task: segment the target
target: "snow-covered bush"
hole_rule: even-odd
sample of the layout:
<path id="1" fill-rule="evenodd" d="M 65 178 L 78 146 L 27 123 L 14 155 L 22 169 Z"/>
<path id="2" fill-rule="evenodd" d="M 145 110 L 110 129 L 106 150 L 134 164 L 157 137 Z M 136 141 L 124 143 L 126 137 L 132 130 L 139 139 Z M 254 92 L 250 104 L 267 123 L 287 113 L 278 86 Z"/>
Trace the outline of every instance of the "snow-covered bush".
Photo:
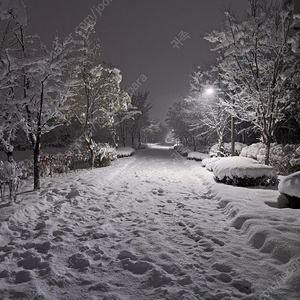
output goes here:
<path id="1" fill-rule="evenodd" d="M 67 155 L 71 157 L 71 163 L 70 167 L 73 171 L 74 170 L 91 167 L 90 158 L 90 152 L 83 138 L 81 137 L 71 144 L 67 152 L 66 151 Z M 96 143 L 94 143 L 94 147 L 96 151 Z"/>
<path id="2" fill-rule="evenodd" d="M 285 195 L 288 198 L 289 206 L 293 208 L 300 208 L 300 171 L 295 173 L 294 173 L 287 176 L 282 179 L 281 180 L 278 186 L 278 189 L 280 193 Z"/>
<path id="3" fill-rule="evenodd" d="M 54 173 L 59 174 L 68 173 L 69 169 L 70 171 L 71 163 L 71 157 L 68 155 L 59 153 L 54 156 L 50 155 L 47 156 L 48 160 L 47 164 L 49 167 L 49 173 L 47 173 L 51 175 Z"/>
<path id="4" fill-rule="evenodd" d="M 187 159 L 191 160 L 200 161 L 205 160 L 203 159 L 208 158 L 210 157 L 209 154 L 205 153 L 195 152 L 190 152 L 189 154 L 188 152 Z"/>
<path id="5" fill-rule="evenodd" d="M 219 144 L 214 144 L 210 149 L 209 153 L 211 157 L 224 157 L 231 156 L 231 143 L 224 143 L 223 145 L 223 149 L 220 150 L 219 148 Z M 237 157 L 241 153 L 243 148 L 247 146 L 248 145 L 239 142 L 235 142 L 235 154 Z"/>
<path id="6" fill-rule="evenodd" d="M 18 168 L 22 170 L 22 174 L 20 178 L 23 179 L 27 179 L 31 177 L 33 177 L 33 160 L 27 159 L 26 159 L 22 161 L 17 162 Z"/>
<path id="7" fill-rule="evenodd" d="M 277 183 L 277 174 L 273 167 L 261 164 L 257 161 L 253 159 L 243 157 L 229 157 L 221 158 L 213 163 L 213 168 L 212 168 L 215 180 L 222 183 L 241 186 L 253 186 L 260 185 L 262 186 L 273 185 Z"/>
<path id="8" fill-rule="evenodd" d="M 212 172 L 214 168 L 214 163 L 218 161 L 218 160 L 222 158 L 220 157 L 215 157 L 211 158 L 208 158 L 202 161 L 202 166 L 206 167 L 206 168 L 208 171 Z"/>
<path id="9" fill-rule="evenodd" d="M 284 174 L 284 175 L 292 173 L 300 170 L 300 149 L 299 145 L 295 145 L 291 144 L 284 145 L 273 143 L 270 150 L 270 160 L 269 158 L 270 163 L 276 170 L 280 174 Z M 257 143 L 251 145 L 244 148 L 243 149 L 240 155 L 241 156 L 255 159 L 262 164 L 265 160 L 266 146 L 262 143 Z"/>
<path id="10" fill-rule="evenodd" d="M 5 188 L 6 184 L 8 185 L 9 189 L 9 194 L 11 198 L 15 201 L 16 201 L 17 194 L 20 181 L 20 178 L 22 174 L 21 168 L 20 170 L 15 162 L 11 162 L 5 161 L 4 164 L 1 160 L 0 162 L 0 180 L 1 198 L 4 199 L 5 193 Z"/>
<path id="11" fill-rule="evenodd" d="M 201 165 L 202 167 L 206 167 L 206 166 L 211 160 L 211 158 L 206 158 L 201 161 Z"/>
<path id="12" fill-rule="evenodd" d="M 96 156 L 94 164 L 95 164 L 95 167 L 105 167 L 110 165 L 113 160 L 117 159 L 117 153 L 116 149 L 110 146 L 109 144 L 105 143 L 101 143 L 97 144 L 96 152 Z"/>
<path id="13" fill-rule="evenodd" d="M 265 150 L 266 152 L 265 145 L 262 143 L 254 143 L 256 144 L 252 144 L 249 146 L 244 147 L 241 152 L 240 156 L 254 159 L 262 163 L 264 163 L 263 162 L 265 158 Z"/>
<path id="14" fill-rule="evenodd" d="M 119 147 L 121 148 L 117 148 L 116 153 L 117 151 L 117 157 L 119 158 L 132 156 L 135 152 L 135 150 L 133 148 L 129 147 Z"/>

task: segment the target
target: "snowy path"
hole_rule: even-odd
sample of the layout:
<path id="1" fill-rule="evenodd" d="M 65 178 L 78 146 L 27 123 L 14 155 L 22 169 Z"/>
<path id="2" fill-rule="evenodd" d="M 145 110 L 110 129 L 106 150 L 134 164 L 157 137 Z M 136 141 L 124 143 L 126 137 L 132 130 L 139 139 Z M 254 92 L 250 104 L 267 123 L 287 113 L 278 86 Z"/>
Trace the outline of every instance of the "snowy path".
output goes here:
<path id="1" fill-rule="evenodd" d="M 240 229 L 246 220 L 239 217 L 233 225 L 232 217 L 213 193 L 209 179 L 211 175 L 196 162 L 189 162 L 175 156 L 172 150 L 161 150 L 149 149 L 138 151 L 135 156 L 122 159 L 110 167 L 91 171 L 83 171 L 45 181 L 40 192 L 22 195 L 23 202 L 28 205 L 18 208 L 0 227 L 0 299 L 98 299 L 155 300 L 164 299 L 175 300 L 179 299 L 186 300 L 201 299 L 210 300 L 249 299 L 253 300 L 286 298 L 263 297 L 266 288 L 275 280 L 269 276 L 278 272 L 279 265 L 285 264 L 268 254 L 258 251 L 261 240 L 258 236 L 252 247 Z"/>

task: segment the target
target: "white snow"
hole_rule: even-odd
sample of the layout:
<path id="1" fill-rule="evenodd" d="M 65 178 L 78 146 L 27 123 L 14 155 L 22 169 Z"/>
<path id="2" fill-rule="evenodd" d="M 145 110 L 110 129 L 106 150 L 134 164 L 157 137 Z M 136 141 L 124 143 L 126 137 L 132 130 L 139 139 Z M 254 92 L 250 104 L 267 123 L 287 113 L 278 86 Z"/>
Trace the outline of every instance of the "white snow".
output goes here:
<path id="1" fill-rule="evenodd" d="M 214 157 L 212 158 L 208 158 L 204 159 L 201 163 L 204 168 L 205 166 L 207 170 L 211 172 L 212 172 L 214 167 L 214 163 L 221 159 L 221 157 Z"/>
<path id="2" fill-rule="evenodd" d="M 278 186 L 278 189 L 280 193 L 284 194 L 289 196 L 296 197 L 300 198 L 300 171 L 289 175 L 282 178 Z"/>
<path id="3" fill-rule="evenodd" d="M 117 148 L 117 156 L 120 157 L 127 157 L 132 155 L 136 152 L 135 151 L 133 148 L 129 147 L 119 147 L 121 148 Z"/>
<path id="4" fill-rule="evenodd" d="M 32 182 L 26 182 L 18 198 L 20 202 L 16 204 L 0 203 L 0 299 L 51 299 L 168 300 L 280 300 L 284 299 L 299 300 L 300 290 L 300 210 L 278 209 L 277 199 L 280 195 L 276 189 L 252 189 L 216 184 L 211 173 L 194 161 L 188 161 L 167 148 L 137 150 L 135 155 L 114 162 L 110 167 L 76 172 L 66 175 L 43 179 L 40 191 L 28 192 Z"/>
<path id="5" fill-rule="evenodd" d="M 188 159 L 192 159 L 201 161 L 205 159 L 205 158 L 209 158 L 210 156 L 210 155 L 206 153 L 195 152 L 191 152 L 189 153 L 188 153 L 187 157 Z"/>
<path id="6" fill-rule="evenodd" d="M 273 167 L 261 164 L 257 161 L 253 159 L 237 156 L 235 157 L 225 157 L 218 160 L 214 162 L 213 168 L 213 172 L 216 177 L 221 180 L 226 177 L 233 178 L 237 177 L 242 178 L 248 177 L 249 178 L 259 178 L 264 176 L 271 177 L 277 177 L 276 172 Z"/>
<path id="7" fill-rule="evenodd" d="M 252 145 L 243 148 L 240 155 L 241 156 L 255 159 L 259 161 L 264 161 L 265 157 L 265 145 L 262 143 L 257 143 L 253 144 L 250 144 Z"/>

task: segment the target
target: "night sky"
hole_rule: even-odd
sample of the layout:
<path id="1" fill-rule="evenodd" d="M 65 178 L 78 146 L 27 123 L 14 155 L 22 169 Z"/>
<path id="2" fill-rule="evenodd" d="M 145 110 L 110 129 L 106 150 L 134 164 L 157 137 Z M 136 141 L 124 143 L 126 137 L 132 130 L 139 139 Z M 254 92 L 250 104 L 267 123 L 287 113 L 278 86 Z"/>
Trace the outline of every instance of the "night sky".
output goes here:
<path id="1" fill-rule="evenodd" d="M 194 67 L 208 63 L 213 60 L 215 54 L 209 50 L 213 46 L 203 39 L 205 32 L 219 28 L 224 17 L 223 10 L 229 7 L 236 12 L 238 16 L 242 16 L 246 10 L 247 0 L 83 0 L 24 0 L 28 16 L 28 33 L 37 33 L 46 44 L 57 31 L 61 36 L 74 35 L 77 26 L 89 16 L 97 16 L 97 21 L 95 38 L 99 37 L 101 42 L 102 60 L 121 69 L 123 77 L 122 88 L 126 90 L 130 87 L 142 76 L 148 80 L 140 80 L 140 85 L 138 91 L 150 91 L 149 98 L 153 106 L 152 117 L 164 121 L 169 107 L 175 102 L 181 100 L 189 91 L 188 77 Z M 180 40 L 180 35 L 182 31 L 188 35 L 177 48 L 173 41 L 176 37 Z M 104 2 L 106 6 L 101 5 Z"/>

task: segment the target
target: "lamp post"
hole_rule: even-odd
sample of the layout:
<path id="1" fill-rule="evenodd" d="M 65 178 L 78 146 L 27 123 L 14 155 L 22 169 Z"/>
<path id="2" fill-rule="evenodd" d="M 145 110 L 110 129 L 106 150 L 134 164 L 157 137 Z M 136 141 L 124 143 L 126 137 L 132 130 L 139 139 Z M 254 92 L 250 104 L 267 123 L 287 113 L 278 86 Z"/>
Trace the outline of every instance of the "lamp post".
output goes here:
<path id="1" fill-rule="evenodd" d="M 234 137 L 235 123 L 234 117 L 235 116 L 231 115 L 231 156 L 235 156 L 235 141 Z M 208 96 L 212 96 L 215 92 L 215 89 L 212 87 L 207 87 L 204 92 L 204 94 Z M 219 89 L 221 89 L 221 85 L 220 76 L 219 79 Z"/>
<path id="2" fill-rule="evenodd" d="M 231 155 L 232 157 L 235 156 L 235 147 L 234 132 L 234 117 L 235 116 L 231 115 Z"/>

